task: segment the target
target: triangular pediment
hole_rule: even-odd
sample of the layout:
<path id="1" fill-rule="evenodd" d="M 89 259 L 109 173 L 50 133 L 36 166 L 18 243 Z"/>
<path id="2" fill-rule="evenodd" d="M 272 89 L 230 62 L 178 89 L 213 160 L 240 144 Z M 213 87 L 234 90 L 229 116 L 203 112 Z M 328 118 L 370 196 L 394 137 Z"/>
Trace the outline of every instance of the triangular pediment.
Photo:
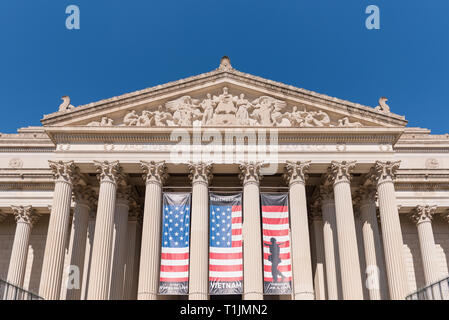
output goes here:
<path id="1" fill-rule="evenodd" d="M 231 67 L 226 58 L 216 70 L 196 76 L 82 106 L 73 107 L 66 96 L 58 112 L 45 116 L 42 122 L 44 126 L 58 126 L 151 127 L 186 127 L 198 125 L 205 127 L 217 127 L 228 126 L 245 127 L 249 126 L 262 127 L 295 127 L 299 128 L 322 127 L 340 127 L 344 128 L 371 127 L 402 127 L 406 125 L 404 117 L 391 113 L 384 99 L 380 99 L 380 107 L 374 108 L 334 98 L 240 72 Z"/>

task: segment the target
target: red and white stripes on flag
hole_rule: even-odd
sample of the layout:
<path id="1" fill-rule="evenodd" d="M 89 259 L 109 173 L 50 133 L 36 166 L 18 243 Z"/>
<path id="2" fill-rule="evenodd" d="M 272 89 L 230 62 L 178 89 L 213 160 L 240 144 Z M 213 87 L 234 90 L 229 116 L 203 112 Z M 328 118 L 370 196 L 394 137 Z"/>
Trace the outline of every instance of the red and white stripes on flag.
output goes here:
<path id="1" fill-rule="evenodd" d="M 160 273 L 159 294 L 167 294 L 180 295 L 188 293 L 189 267 L 190 207 L 191 197 L 190 193 L 163 193 L 163 206 L 162 213 L 163 219 Z"/>
<path id="2" fill-rule="evenodd" d="M 225 195 L 210 193 L 210 228 L 209 232 L 210 236 L 209 263 L 209 290 L 210 294 L 238 294 L 242 293 L 243 270 L 242 243 L 242 211 L 241 194 Z"/>
<path id="3" fill-rule="evenodd" d="M 291 293 L 292 272 L 290 243 L 289 222 L 288 193 L 261 193 L 262 220 L 262 225 L 264 265 L 264 292 L 267 294 L 287 294 Z"/>

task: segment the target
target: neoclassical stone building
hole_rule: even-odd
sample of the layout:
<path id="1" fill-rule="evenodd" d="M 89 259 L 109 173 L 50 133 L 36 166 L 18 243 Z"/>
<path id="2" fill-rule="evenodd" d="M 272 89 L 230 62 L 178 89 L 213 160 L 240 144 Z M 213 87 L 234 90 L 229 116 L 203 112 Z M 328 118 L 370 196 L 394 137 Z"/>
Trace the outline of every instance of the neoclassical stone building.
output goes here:
<path id="1" fill-rule="evenodd" d="M 449 247 L 449 135 L 431 135 L 428 129 L 408 127 L 404 117 L 391 112 L 385 98 L 374 108 L 331 97 L 240 72 L 232 67 L 228 58 L 224 57 L 216 70 L 188 78 L 81 106 L 74 107 L 67 96 L 57 112 L 44 116 L 40 127 L 20 128 L 18 134 L 0 134 L 0 278 L 38 294 L 46 299 L 212 299 L 208 292 L 209 213 L 208 192 L 241 192 L 243 196 L 243 293 L 233 298 L 255 299 L 403 299 L 409 294 L 448 275 Z M 189 275 L 189 294 L 180 296 L 163 296 L 158 293 L 160 267 L 162 208 L 163 192 L 192 192 Z M 261 213 L 259 195 L 263 192 L 289 192 L 292 295 L 264 296 L 261 229 Z"/>

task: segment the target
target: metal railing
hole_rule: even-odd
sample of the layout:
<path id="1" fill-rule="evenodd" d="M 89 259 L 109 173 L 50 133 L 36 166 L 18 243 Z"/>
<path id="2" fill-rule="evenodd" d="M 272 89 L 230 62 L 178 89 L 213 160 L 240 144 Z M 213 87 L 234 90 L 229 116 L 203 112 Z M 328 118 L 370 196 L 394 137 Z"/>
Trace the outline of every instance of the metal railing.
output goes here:
<path id="1" fill-rule="evenodd" d="M 423 288 L 419 290 L 414 293 L 407 296 L 405 300 L 449 300 L 449 277 L 448 277 Z"/>
<path id="2" fill-rule="evenodd" d="M 25 290 L 24 289 L 9 283 L 4 280 L 0 279 L 0 300 L 42 300 L 44 299 L 35 294 Z"/>

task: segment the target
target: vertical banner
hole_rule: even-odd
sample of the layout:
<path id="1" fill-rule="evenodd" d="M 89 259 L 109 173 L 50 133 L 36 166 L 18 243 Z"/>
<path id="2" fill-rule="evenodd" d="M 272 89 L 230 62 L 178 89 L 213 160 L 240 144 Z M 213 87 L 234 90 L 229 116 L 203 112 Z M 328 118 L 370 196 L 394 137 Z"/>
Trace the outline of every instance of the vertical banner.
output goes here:
<path id="1" fill-rule="evenodd" d="M 242 194 L 238 194 L 226 195 L 210 193 L 210 230 L 209 269 L 209 291 L 211 295 L 218 295 L 241 294 L 243 290 L 242 286 L 243 278 L 242 239 Z"/>
<path id="2" fill-rule="evenodd" d="M 163 193 L 163 203 L 162 212 L 163 218 L 162 239 L 159 294 L 180 295 L 188 294 L 189 248 L 190 220 L 191 193 Z"/>
<path id="3" fill-rule="evenodd" d="M 289 220 L 288 193 L 261 193 L 262 219 L 263 248 L 264 264 L 264 293 L 276 295 L 283 294 L 291 294 L 291 283 L 292 279 L 290 249 Z"/>

